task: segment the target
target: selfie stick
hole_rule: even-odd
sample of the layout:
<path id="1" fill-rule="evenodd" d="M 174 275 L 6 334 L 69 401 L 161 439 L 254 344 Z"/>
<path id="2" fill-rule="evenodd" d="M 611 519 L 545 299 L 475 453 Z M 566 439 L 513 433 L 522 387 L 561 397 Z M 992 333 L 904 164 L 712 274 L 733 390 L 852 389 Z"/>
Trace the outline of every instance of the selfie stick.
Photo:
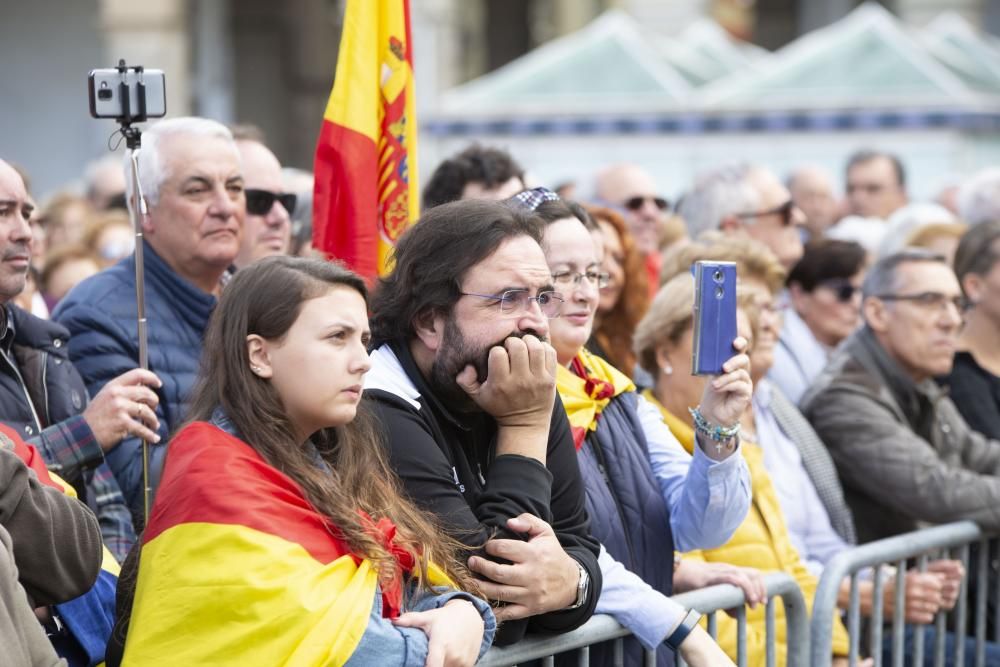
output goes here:
<path id="1" fill-rule="evenodd" d="M 122 104 L 122 115 L 115 120 L 121 125 L 121 134 L 125 139 L 128 152 L 132 190 L 134 194 L 134 205 L 129 207 L 135 234 L 135 263 L 137 323 L 139 367 L 148 370 L 147 322 L 145 315 L 142 219 L 149 211 L 141 189 L 138 170 L 138 155 L 141 149 L 141 131 L 131 123 L 146 121 L 145 92 L 142 80 L 143 66 L 127 67 L 124 59 L 120 59 L 117 68 L 121 75 L 119 86 L 119 98 Z M 152 499 L 149 465 L 149 442 L 142 438 L 143 528 L 148 522 Z M 139 75 L 138 88 L 138 108 L 135 114 L 131 113 L 129 88 L 126 79 L 126 74 L 131 69 Z"/>

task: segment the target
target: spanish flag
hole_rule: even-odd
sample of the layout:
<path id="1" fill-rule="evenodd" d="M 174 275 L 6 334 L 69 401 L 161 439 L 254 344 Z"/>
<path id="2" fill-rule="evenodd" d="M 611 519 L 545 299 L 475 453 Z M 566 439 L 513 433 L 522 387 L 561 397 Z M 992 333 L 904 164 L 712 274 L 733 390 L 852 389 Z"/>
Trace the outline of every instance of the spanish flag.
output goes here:
<path id="1" fill-rule="evenodd" d="M 350 657 L 364 633 L 375 597 L 378 574 L 371 562 L 353 556 L 328 520 L 314 509 L 297 483 L 264 461 L 249 445 L 208 423 L 197 422 L 185 427 L 172 439 L 156 501 L 142 542 L 133 609 L 124 655 L 124 665 L 183 665 L 206 664 L 261 665 L 341 665 Z"/>
<path id="2" fill-rule="evenodd" d="M 345 263 L 348 267 L 369 279 L 388 272 L 387 262 L 399 236 L 419 217 L 419 194 L 417 172 L 417 132 L 409 6 L 409 0 L 348 0 L 346 9 L 333 89 L 330 95 L 316 149 L 313 222 L 314 247 Z"/>

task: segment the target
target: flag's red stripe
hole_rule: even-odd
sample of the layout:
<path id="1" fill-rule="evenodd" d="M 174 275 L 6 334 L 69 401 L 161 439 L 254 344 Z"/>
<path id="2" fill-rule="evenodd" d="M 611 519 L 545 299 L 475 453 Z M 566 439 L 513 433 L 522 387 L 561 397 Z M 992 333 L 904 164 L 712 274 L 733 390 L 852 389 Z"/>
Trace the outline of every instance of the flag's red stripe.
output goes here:
<path id="1" fill-rule="evenodd" d="M 288 477 L 269 465 L 248 445 L 207 423 L 197 422 L 182 429 L 171 441 L 163 476 L 148 527 L 143 535 L 143 544 L 148 543 L 166 530 L 182 524 L 196 522 L 244 526 L 300 545 L 316 560 L 326 565 L 349 551 L 331 532 L 332 527 L 306 500 L 300 487 Z"/>
<path id="2" fill-rule="evenodd" d="M 413 71 L 413 59 L 412 55 L 413 49 L 413 43 L 411 31 L 410 12 L 409 0 L 402 0 L 404 16 L 404 20 L 406 35 L 406 42 L 407 46 L 406 51 L 406 59 L 410 66 L 411 72 Z M 410 84 L 412 86 L 412 78 Z"/>
<path id="3" fill-rule="evenodd" d="M 351 269 L 366 277 L 374 278 L 378 272 L 377 183 L 377 149 L 374 139 L 324 119 L 317 146 L 314 168 L 315 175 L 313 237 L 315 247 L 342 261 Z"/>

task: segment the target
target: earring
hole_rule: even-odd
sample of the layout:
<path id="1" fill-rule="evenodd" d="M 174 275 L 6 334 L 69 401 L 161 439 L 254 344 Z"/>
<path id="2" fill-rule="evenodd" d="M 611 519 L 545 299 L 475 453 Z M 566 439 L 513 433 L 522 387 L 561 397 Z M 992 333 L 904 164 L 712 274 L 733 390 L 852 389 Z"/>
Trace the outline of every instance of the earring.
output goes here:
<path id="1" fill-rule="evenodd" d="M 665 375 L 669 376 L 673 374 L 673 370 L 672 366 L 668 364 L 662 367 L 662 371 Z"/>
<path id="2" fill-rule="evenodd" d="M 260 374 L 262 370 L 261 367 L 255 365 L 251 365 L 250 367 L 252 371 L 256 374 Z"/>

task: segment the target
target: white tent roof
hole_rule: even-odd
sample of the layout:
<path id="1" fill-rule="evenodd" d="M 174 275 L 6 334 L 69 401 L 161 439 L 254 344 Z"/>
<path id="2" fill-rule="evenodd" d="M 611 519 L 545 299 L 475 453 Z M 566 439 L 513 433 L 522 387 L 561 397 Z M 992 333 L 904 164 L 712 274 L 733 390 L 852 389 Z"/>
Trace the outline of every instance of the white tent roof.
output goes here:
<path id="1" fill-rule="evenodd" d="M 976 107 L 986 102 L 982 91 L 971 87 L 966 79 L 931 54 L 902 28 L 896 18 L 878 4 L 866 3 L 840 21 L 805 35 L 776 53 L 762 70 L 749 76 L 744 73 L 730 75 L 707 86 L 696 95 L 701 107 L 707 109 L 767 110 L 881 108 L 935 108 Z"/>
<path id="2" fill-rule="evenodd" d="M 684 76 L 692 86 L 700 86 L 733 73 L 761 63 L 770 53 L 764 49 L 733 38 L 715 21 L 703 18 L 688 26 L 678 37 L 671 39 L 658 39 L 653 42 L 655 47 L 663 56 L 668 63 Z"/>
<path id="3" fill-rule="evenodd" d="M 1000 39 L 979 32 L 957 13 L 948 12 L 939 16 L 928 24 L 923 30 L 917 31 L 916 36 L 928 51 L 972 88 L 985 92 L 995 94 L 1000 92 Z"/>
<path id="4" fill-rule="evenodd" d="M 665 61 L 650 45 L 633 18 L 618 10 L 610 10 L 582 29 L 547 43 L 495 71 L 446 92 L 442 99 L 442 111 L 472 115 L 556 110 L 575 113 L 670 106 L 687 97 L 691 91 L 688 81 Z"/>

